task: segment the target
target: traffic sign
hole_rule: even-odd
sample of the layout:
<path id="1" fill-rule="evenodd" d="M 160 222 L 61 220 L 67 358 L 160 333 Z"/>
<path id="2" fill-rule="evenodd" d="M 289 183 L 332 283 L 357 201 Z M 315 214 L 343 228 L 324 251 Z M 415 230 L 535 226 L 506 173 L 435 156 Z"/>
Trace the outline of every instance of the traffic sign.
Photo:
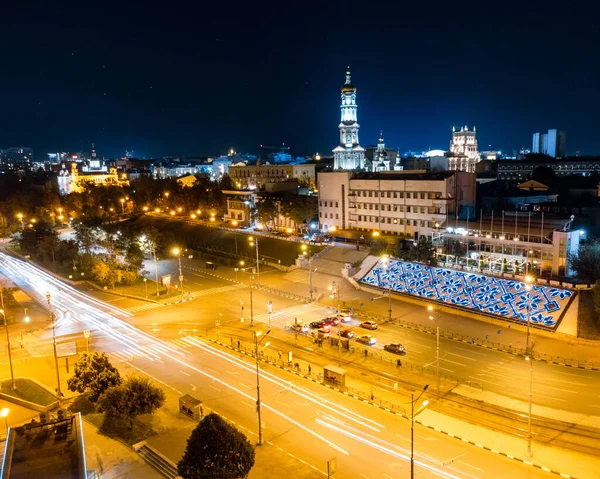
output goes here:
<path id="1" fill-rule="evenodd" d="M 220 325 L 220 321 L 216 321 L 216 327 L 219 327 Z"/>
<path id="2" fill-rule="evenodd" d="M 86 339 L 90 337 L 90 330 L 85 330 L 84 332 L 84 336 Z"/>
<path id="3" fill-rule="evenodd" d="M 328 478 L 332 477 L 335 473 L 337 469 L 337 457 L 335 457 L 328 461 L 327 462 L 327 470 Z"/>

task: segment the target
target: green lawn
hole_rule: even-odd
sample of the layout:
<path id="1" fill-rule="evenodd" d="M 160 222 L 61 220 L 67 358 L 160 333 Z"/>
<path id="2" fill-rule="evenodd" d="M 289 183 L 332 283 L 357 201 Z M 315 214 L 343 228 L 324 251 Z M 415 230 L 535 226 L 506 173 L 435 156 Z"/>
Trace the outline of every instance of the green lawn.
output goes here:
<path id="1" fill-rule="evenodd" d="M 135 418 L 131 421 L 126 418 L 108 418 L 100 413 L 92 413 L 85 416 L 86 420 L 98 427 L 100 433 L 108 437 L 117 439 L 131 446 L 144 440 L 156 434 L 156 432 L 137 418 Z"/>
<path id="2" fill-rule="evenodd" d="M 250 245 L 249 238 L 250 234 L 234 232 L 200 224 L 188 224 L 181 220 L 144 216 L 136 220 L 137 225 L 141 227 L 152 225 L 160 231 L 170 231 L 181 246 L 218 255 L 252 259 L 255 258 L 256 252 L 255 247 Z M 293 265 L 295 260 L 301 252 L 300 243 L 268 237 L 259 237 L 259 254 L 260 258 L 273 263 L 280 263 L 285 266 Z M 311 246 L 312 254 L 322 251 L 322 246 Z"/>
<path id="3" fill-rule="evenodd" d="M 8 395 L 37 404 L 44 406 L 50 405 L 57 400 L 57 397 L 52 394 L 42 387 L 29 379 L 19 378 L 15 379 L 16 389 L 12 390 L 12 384 L 11 380 L 4 380 L 1 384 L 1 389 L 2 393 Z"/>

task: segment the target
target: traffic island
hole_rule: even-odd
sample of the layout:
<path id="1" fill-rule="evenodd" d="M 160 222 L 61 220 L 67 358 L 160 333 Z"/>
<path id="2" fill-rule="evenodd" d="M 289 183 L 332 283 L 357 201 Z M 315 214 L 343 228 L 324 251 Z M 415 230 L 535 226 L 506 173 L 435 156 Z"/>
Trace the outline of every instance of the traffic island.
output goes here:
<path id="1" fill-rule="evenodd" d="M 59 406 L 59 401 L 57 396 L 50 390 L 34 379 L 30 378 L 15 378 L 15 388 L 13 389 L 11 379 L 1 380 L 0 398 L 18 405 L 27 408 L 40 412 L 46 412 Z"/>

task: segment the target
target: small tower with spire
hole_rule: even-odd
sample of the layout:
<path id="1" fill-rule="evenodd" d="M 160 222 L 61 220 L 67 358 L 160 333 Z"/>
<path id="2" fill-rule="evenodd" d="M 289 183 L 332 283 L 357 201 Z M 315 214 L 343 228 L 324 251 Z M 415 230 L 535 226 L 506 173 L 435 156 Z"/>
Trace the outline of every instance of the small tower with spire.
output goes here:
<path id="1" fill-rule="evenodd" d="M 341 121 L 338 126 L 340 134 L 340 141 L 338 146 L 333 150 L 334 156 L 334 169 L 363 169 L 365 165 L 365 150 L 360 146 L 358 136 L 359 125 L 357 119 L 356 89 L 353 85 L 351 79 L 351 73 L 349 67 L 346 73 L 346 80 L 341 89 Z"/>

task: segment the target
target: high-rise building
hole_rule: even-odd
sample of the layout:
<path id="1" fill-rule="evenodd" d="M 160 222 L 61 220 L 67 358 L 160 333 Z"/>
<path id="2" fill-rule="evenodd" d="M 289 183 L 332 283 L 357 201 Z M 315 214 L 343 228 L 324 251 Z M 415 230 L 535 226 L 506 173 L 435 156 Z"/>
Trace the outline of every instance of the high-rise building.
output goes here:
<path id="1" fill-rule="evenodd" d="M 457 131 L 453 126 L 452 133 L 452 139 L 450 143 L 450 150 L 448 156 L 448 169 L 455 171 L 462 171 L 474 173 L 476 164 L 480 161 L 480 155 L 478 151 L 478 147 L 476 137 L 476 130 L 474 126 L 471 132 L 466 125 Z"/>
<path id="2" fill-rule="evenodd" d="M 13 147 L 0 150 L 0 168 L 6 170 L 25 170 L 30 168 L 33 160 L 33 152 L 32 148 L 26 147 Z"/>
<path id="3" fill-rule="evenodd" d="M 555 158 L 561 158 L 565 157 L 566 145 L 566 135 L 565 131 L 555 129 L 551 129 L 544 133 L 534 133 L 532 139 L 532 153 L 539 153 L 548 155 Z"/>
<path id="4" fill-rule="evenodd" d="M 346 73 L 346 80 L 341 89 L 341 121 L 339 125 L 340 135 L 340 144 L 333 150 L 334 156 L 334 169 L 341 169 L 348 170 L 361 169 L 365 167 L 365 150 L 360 146 L 358 135 L 359 126 L 357 119 L 356 89 L 351 82 L 351 73 L 348 69 Z"/>

